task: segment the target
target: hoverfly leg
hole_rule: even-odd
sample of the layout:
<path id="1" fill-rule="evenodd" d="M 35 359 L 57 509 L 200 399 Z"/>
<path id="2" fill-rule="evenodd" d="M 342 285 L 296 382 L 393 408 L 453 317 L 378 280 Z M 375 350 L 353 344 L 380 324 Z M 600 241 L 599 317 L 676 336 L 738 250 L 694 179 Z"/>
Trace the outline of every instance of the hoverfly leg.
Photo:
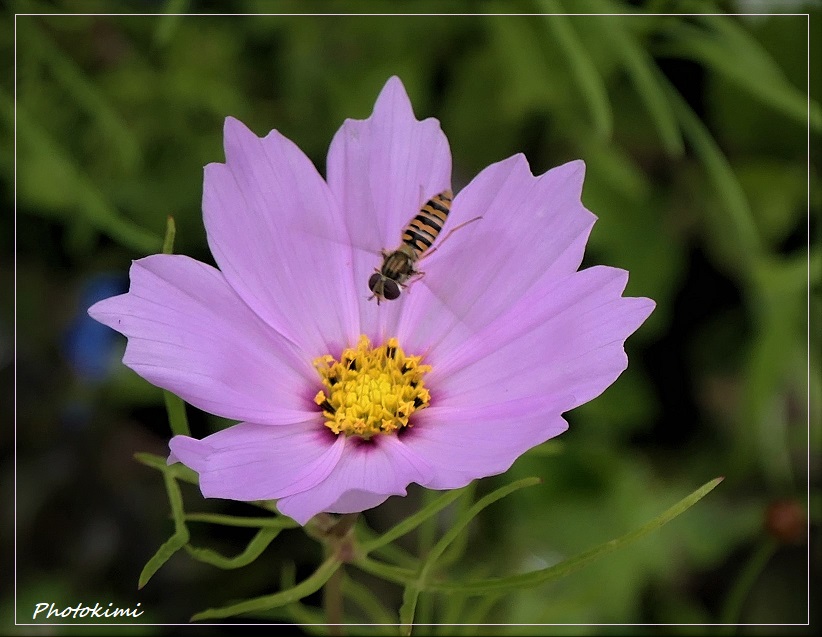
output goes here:
<path id="1" fill-rule="evenodd" d="M 425 272 L 415 270 L 410 274 L 408 280 L 401 286 L 405 289 L 407 289 L 410 295 L 410 286 L 420 280 L 425 276 Z"/>

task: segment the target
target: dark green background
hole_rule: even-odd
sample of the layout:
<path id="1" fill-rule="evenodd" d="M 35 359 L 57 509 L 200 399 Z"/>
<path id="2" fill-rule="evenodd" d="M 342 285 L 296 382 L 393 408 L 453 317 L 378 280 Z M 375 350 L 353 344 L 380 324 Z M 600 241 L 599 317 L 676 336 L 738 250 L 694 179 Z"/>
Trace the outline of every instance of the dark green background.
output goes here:
<path id="1" fill-rule="evenodd" d="M 709 497 L 657 533 L 565 579 L 485 603 L 472 600 L 451 620 L 504 623 L 595 624 L 645 623 L 693 624 L 639 629 L 613 626 L 489 627 L 489 634 L 715 634 L 700 623 L 806 623 L 808 580 L 819 581 L 819 333 L 819 39 L 808 53 L 806 16 L 675 16 L 673 12 L 808 11 L 812 3 L 648 2 L 327 2 L 7 2 L 0 43 L 5 60 L 16 54 L 16 88 L 8 74 L 0 87 L 0 191 L 7 212 L 16 200 L 16 232 L 3 231 L 0 271 L 7 290 L 16 283 L 16 306 L 3 302 L 0 341 L 4 386 L 16 375 L 16 406 L 4 399 L 1 420 L 16 423 L 17 474 L 13 470 L 13 428 L 3 427 L 2 490 L 8 503 L 16 492 L 17 621 L 28 622 L 35 602 L 142 604 L 147 622 L 181 622 L 205 607 L 276 590 L 283 567 L 306 575 L 319 559 L 317 547 L 298 532 L 285 533 L 253 566 L 225 573 L 178 554 L 140 593 L 135 589 L 140 568 L 172 531 L 161 476 L 131 459 L 137 450 L 164 454 L 169 434 L 161 393 L 118 363 L 124 342 L 88 327 L 84 313 L 104 274 L 116 291 L 132 260 L 159 251 L 166 217 L 173 214 L 178 226 L 176 251 L 210 262 L 201 218 L 202 166 L 222 159 L 222 121 L 231 114 L 262 135 L 274 127 L 296 142 L 323 171 L 328 144 L 345 117 L 365 118 L 389 75 L 403 79 L 418 117 L 437 117 L 451 143 L 456 191 L 488 164 L 523 151 L 536 174 L 578 157 L 589 166 L 582 200 L 598 217 L 584 265 L 601 263 L 630 270 L 629 295 L 655 298 L 658 309 L 627 345 L 630 367 L 601 397 L 569 414 L 570 430 L 550 445 L 519 460 L 507 476 L 482 481 L 480 490 L 533 474 L 545 482 L 490 507 L 470 532 L 471 561 L 457 567 L 497 575 L 540 568 L 636 528 L 714 476 L 727 478 Z M 811 550 L 800 518 L 800 537 L 776 539 L 764 527 L 768 507 L 785 499 L 811 518 Z M 294 13 L 308 9 L 332 12 L 465 12 L 473 15 L 215 16 L 137 16 L 134 11 Z M 417 506 L 419 490 L 366 516 L 378 529 Z M 236 554 L 248 535 L 206 529 L 194 541 Z M 188 509 L 243 512 L 242 507 L 202 501 L 194 488 L 185 491 Z M 13 16 L 14 12 L 123 11 L 110 16 Z M 623 16 L 499 16 L 492 13 L 557 13 L 565 11 L 627 13 Z M 804 633 L 807 627 L 734 627 L 739 634 Z M 195 435 L 225 424 L 189 409 Z M 2 589 L 2 622 L 12 623 L 13 587 Z M 5 547 L 14 539 L 14 517 L 7 515 L 0 531 Z M 810 168 L 806 92 L 809 55 L 811 66 Z M 397 608 L 396 590 L 380 585 L 388 607 Z M 200 627 L 200 634 L 225 632 L 220 627 Z M 456 601 L 436 598 L 438 610 Z M 12 574 L 10 555 L 1 568 Z"/>

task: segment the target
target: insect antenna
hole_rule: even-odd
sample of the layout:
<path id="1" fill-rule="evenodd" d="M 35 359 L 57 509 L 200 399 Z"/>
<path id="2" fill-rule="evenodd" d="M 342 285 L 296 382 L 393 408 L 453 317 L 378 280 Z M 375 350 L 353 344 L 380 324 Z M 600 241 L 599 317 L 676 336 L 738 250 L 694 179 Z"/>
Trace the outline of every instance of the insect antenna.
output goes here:
<path id="1" fill-rule="evenodd" d="M 483 216 L 477 216 L 452 228 L 443 238 L 443 239 L 438 242 L 436 246 L 426 252 L 418 261 L 421 261 L 428 257 L 439 249 L 448 239 L 453 233 L 467 225 L 468 225 L 483 218 Z"/>

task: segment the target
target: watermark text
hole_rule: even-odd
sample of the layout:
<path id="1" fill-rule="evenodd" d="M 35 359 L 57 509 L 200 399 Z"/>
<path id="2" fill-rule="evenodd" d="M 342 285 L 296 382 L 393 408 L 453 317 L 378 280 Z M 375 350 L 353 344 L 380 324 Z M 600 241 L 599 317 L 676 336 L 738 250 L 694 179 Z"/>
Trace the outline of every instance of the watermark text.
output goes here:
<path id="1" fill-rule="evenodd" d="M 81 603 L 76 606 L 71 606 L 59 609 L 56 604 L 48 602 L 41 602 L 36 604 L 31 619 L 72 618 L 109 618 L 126 617 L 135 618 L 141 616 L 144 611 L 138 607 L 142 605 L 138 602 L 134 608 L 124 608 L 114 607 L 112 601 L 106 606 L 96 603 L 92 606 L 87 606 Z"/>

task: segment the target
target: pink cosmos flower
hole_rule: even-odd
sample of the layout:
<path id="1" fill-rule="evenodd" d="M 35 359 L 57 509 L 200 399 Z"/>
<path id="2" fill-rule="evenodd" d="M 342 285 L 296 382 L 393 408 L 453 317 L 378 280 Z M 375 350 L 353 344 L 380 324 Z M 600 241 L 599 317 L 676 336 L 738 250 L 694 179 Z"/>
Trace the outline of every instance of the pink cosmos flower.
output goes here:
<path id="1" fill-rule="evenodd" d="M 208 241 L 219 270 L 182 255 L 153 255 L 132 263 L 130 292 L 94 304 L 90 316 L 129 337 L 123 362 L 151 383 L 170 390 L 199 409 L 242 422 L 199 440 L 180 435 L 171 439 L 169 462 L 182 462 L 198 473 L 203 496 L 247 501 L 276 499 L 278 510 L 303 524 L 318 512 L 354 513 L 374 507 L 414 482 L 432 489 L 458 489 L 476 478 L 505 472 L 522 453 L 567 429 L 561 414 L 600 395 L 628 365 L 623 342 L 652 313 L 653 300 L 621 297 L 629 275 L 623 270 L 601 266 L 578 270 L 595 217 L 580 204 L 585 164 L 576 160 L 534 177 L 523 154 L 489 165 L 455 196 L 438 248 L 416 265 L 425 275 L 405 288 L 397 300 L 371 301 L 367 281 L 382 262 L 380 251 L 398 247 L 403 229 L 427 199 L 452 187 L 450 147 L 436 119 L 416 120 L 401 81 L 391 77 L 380 94 L 370 119 L 346 120 L 329 147 L 326 181 L 298 147 L 275 130 L 261 139 L 232 117 L 224 122 L 226 164 L 212 163 L 205 167 L 203 209 Z M 465 225 L 444 241 L 447 231 L 479 215 L 479 221 Z"/>

